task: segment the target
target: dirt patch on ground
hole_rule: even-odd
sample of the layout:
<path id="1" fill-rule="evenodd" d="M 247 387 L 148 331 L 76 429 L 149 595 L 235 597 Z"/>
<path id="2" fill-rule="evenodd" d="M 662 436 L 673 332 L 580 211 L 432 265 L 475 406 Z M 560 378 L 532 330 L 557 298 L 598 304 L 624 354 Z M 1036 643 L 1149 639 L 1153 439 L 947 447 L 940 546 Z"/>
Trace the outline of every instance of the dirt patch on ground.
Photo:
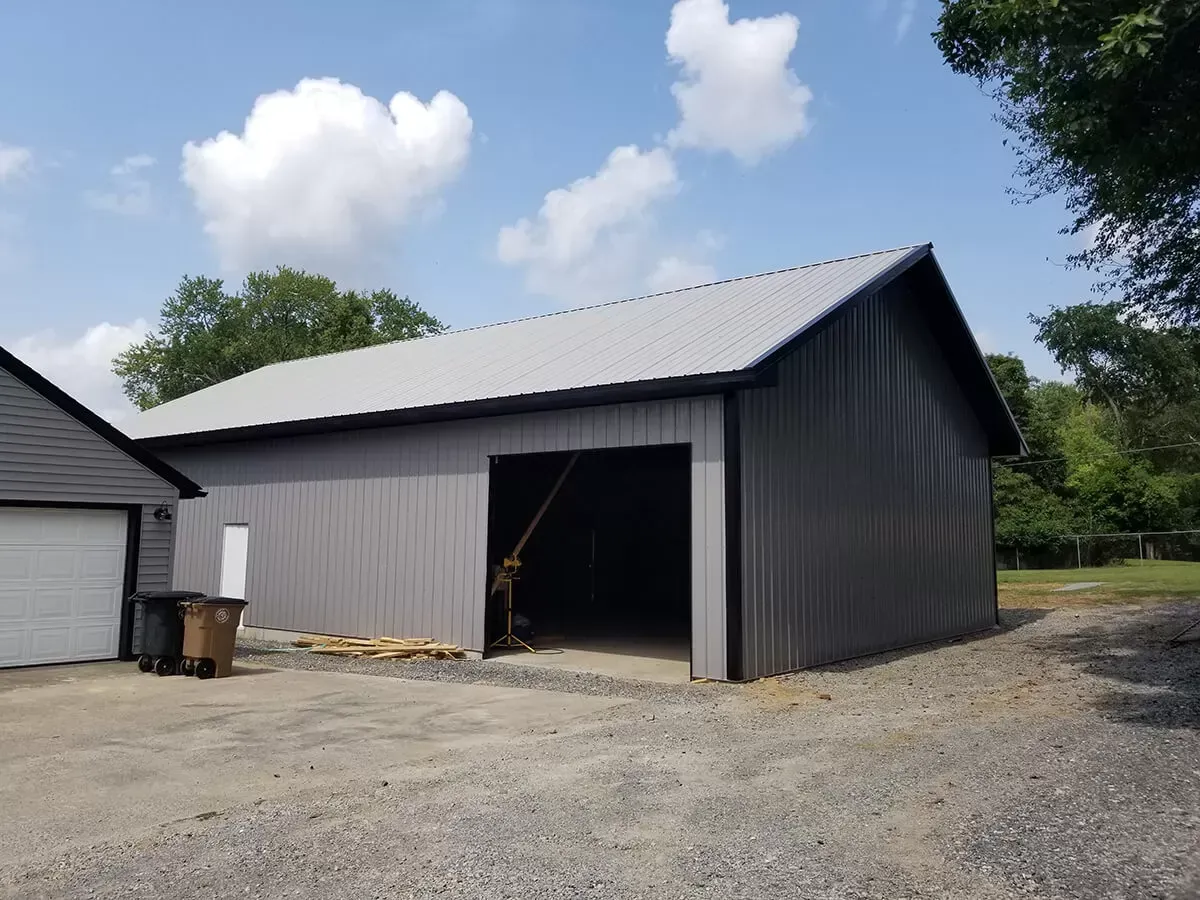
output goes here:
<path id="1" fill-rule="evenodd" d="M 1001 585 L 999 589 L 999 600 L 1001 608 L 1014 609 L 1079 609 L 1100 606 L 1121 606 L 1130 604 L 1129 597 L 1121 594 L 1102 592 L 1103 584 L 1098 588 L 1087 588 L 1068 592 L 1057 590 L 1063 586 L 1062 582 L 1045 583 L 1017 583 Z M 1178 598 L 1168 596 L 1143 596 L 1138 598 L 1138 605 L 1149 605 L 1171 601 Z"/>

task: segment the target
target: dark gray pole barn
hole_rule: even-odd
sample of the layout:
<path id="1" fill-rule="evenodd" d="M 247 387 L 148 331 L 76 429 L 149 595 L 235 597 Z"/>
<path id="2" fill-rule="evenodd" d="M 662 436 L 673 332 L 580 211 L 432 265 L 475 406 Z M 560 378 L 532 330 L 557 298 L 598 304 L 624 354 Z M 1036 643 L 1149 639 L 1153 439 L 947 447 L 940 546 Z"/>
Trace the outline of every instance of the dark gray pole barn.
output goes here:
<path id="1" fill-rule="evenodd" d="M 693 676 L 742 680 L 984 629 L 997 621 L 989 457 L 1023 452 L 1022 439 L 927 244 L 413 341 L 267 367 L 143 413 L 130 432 L 207 490 L 208 498 L 179 504 L 174 585 L 216 593 L 232 577 L 251 601 L 249 624 L 269 629 L 343 634 L 432 636 L 483 651 L 491 635 L 490 567 L 503 555 L 494 535 L 504 524 L 496 479 L 505 471 L 548 477 L 573 450 L 590 452 L 596 481 L 582 479 L 544 541 L 572 532 L 574 519 L 610 501 L 602 478 L 627 479 L 614 508 L 635 528 L 643 514 L 673 515 L 654 506 L 649 458 L 606 456 L 600 450 L 677 445 L 686 498 L 686 536 L 677 547 L 663 536 L 662 564 L 676 574 L 627 604 L 615 588 L 608 596 L 630 630 L 630 611 L 686 582 L 687 630 Z M 572 562 L 575 546 L 565 537 L 540 566 L 564 571 L 545 608 L 574 623 Z M 639 546 L 622 545 L 618 559 L 630 592 L 658 574 Z M 508 485 L 505 504 L 526 502 L 520 480 Z M 594 600 L 597 534 L 613 535 L 604 524 L 591 528 Z"/>

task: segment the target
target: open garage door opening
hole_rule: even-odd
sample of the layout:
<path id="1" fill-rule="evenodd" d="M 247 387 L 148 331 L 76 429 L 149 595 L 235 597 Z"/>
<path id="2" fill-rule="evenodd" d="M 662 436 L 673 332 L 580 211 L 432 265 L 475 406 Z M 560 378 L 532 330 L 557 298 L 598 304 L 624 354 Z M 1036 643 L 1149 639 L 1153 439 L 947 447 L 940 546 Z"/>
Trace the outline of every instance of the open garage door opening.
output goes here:
<path id="1" fill-rule="evenodd" d="M 655 447 L 499 456 L 491 460 L 489 506 L 488 561 L 492 575 L 513 552 L 549 497 L 550 502 L 519 553 L 520 566 L 513 584 L 514 634 L 539 650 L 566 650 L 585 660 L 590 653 L 676 661 L 684 666 L 690 663 L 690 449 L 686 444 Z M 507 633 L 503 586 L 488 597 L 488 644 Z"/>

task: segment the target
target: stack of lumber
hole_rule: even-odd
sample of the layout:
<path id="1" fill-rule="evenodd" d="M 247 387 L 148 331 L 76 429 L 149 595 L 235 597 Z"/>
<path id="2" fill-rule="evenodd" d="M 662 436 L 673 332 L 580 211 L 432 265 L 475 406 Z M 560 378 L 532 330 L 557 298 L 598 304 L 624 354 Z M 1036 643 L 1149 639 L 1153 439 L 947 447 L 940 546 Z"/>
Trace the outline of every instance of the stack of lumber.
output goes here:
<path id="1" fill-rule="evenodd" d="M 452 659 L 463 658 L 465 654 L 457 645 L 438 642 L 430 638 L 402 638 L 382 637 L 371 639 L 361 639 L 314 635 L 300 637 L 294 642 L 295 646 L 308 648 L 311 653 L 379 659 Z"/>

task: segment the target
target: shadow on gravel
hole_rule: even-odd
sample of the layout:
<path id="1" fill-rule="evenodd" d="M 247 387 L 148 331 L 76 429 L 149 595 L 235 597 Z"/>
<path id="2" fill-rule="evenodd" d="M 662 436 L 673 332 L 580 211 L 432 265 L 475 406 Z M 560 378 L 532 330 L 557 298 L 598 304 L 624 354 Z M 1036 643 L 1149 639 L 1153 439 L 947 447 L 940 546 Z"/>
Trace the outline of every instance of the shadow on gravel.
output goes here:
<path id="1" fill-rule="evenodd" d="M 1180 642 L 1172 643 L 1171 638 L 1200 617 L 1200 602 L 1184 602 L 1131 610 L 1116 621 L 1087 628 L 1043 646 L 1089 674 L 1116 681 L 1113 689 L 1101 695 L 1097 705 L 1100 712 L 1111 718 L 1135 724 L 1164 729 L 1200 729 L 1200 627 L 1194 629 Z"/>
<path id="2" fill-rule="evenodd" d="M 889 664 L 907 657 L 932 651 L 945 646 L 972 643 L 989 639 L 1036 622 L 1050 613 L 1051 609 L 1020 608 L 1016 609 L 1000 609 L 1000 625 L 975 633 L 923 643 L 842 661 L 814 666 L 808 671 L 821 672 L 852 672 Z"/>

